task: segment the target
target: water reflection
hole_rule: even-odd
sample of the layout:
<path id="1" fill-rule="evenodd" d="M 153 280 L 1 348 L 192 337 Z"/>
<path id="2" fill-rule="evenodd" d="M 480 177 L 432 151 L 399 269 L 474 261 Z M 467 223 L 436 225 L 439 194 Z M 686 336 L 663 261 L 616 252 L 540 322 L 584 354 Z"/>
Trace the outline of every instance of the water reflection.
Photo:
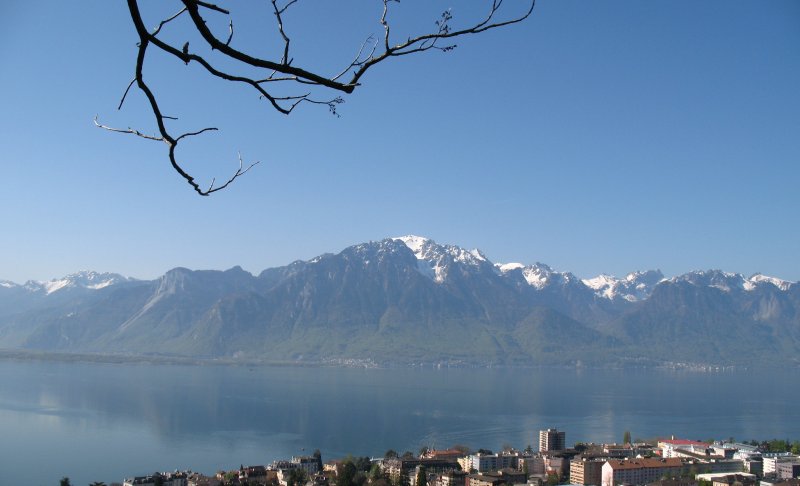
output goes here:
<path id="1" fill-rule="evenodd" d="M 741 439 L 783 437 L 800 438 L 800 413 L 794 405 L 800 397 L 800 387 L 787 387 L 788 395 L 776 396 L 767 382 L 754 375 L 674 373 L 640 371 L 463 369 L 451 370 L 384 370 L 75 364 L 24 362 L 0 362 L 0 435 L 21 439 L 0 446 L 0 484 L 16 484 L 21 477 L 30 477 L 28 457 L 55 457 L 32 483 L 50 484 L 65 474 L 86 483 L 97 480 L 119 481 L 123 475 L 148 473 L 155 469 L 193 468 L 207 473 L 245 463 L 262 463 L 319 447 L 325 456 L 378 455 L 390 448 L 416 451 L 423 445 L 445 447 L 458 443 L 474 447 L 536 446 L 538 429 L 554 426 L 567 431 L 567 441 L 618 441 L 626 429 L 636 437 L 671 435 L 701 438 L 734 436 Z M 796 382 L 798 378 L 787 372 L 783 379 Z M 744 392 L 741 383 L 750 383 Z"/>

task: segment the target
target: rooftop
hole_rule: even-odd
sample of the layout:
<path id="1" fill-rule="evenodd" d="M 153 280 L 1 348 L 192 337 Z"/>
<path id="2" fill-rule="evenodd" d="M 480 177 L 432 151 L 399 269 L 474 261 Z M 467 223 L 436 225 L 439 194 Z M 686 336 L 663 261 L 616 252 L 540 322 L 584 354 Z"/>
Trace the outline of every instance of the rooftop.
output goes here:
<path id="1" fill-rule="evenodd" d="M 614 470 L 629 469 L 657 468 L 670 467 L 682 467 L 682 462 L 680 458 L 657 459 L 658 458 L 641 458 L 643 459 L 627 460 L 611 460 L 607 462 Z"/>

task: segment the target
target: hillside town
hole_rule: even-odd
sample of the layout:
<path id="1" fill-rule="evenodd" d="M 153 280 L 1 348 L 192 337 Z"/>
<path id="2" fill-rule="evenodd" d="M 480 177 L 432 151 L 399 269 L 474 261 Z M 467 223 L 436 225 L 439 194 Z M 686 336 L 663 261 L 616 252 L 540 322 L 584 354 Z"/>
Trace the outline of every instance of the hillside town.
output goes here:
<path id="1" fill-rule="evenodd" d="M 675 438 L 648 441 L 630 440 L 630 432 L 625 432 L 622 444 L 575 443 L 571 448 L 566 446 L 566 432 L 555 429 L 539 431 L 538 452 L 530 445 L 523 450 L 506 447 L 498 452 L 482 449 L 472 451 L 462 445 L 439 451 L 425 447 L 417 453 L 388 450 L 382 458 L 352 457 L 324 462 L 319 451 L 309 456 L 298 456 L 264 465 L 241 466 L 232 471 L 218 471 L 213 477 L 190 471 L 165 472 L 125 479 L 124 486 L 512 486 L 545 486 L 568 485 L 603 486 L 641 485 L 656 486 L 800 486 L 800 442 L 777 441 L 740 443 L 733 440 L 708 442 Z"/>

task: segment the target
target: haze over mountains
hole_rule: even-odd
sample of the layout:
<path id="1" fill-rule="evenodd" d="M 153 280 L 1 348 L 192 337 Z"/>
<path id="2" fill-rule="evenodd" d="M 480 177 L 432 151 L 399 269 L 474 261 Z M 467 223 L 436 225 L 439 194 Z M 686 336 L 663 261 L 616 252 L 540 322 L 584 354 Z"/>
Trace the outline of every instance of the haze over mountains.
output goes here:
<path id="1" fill-rule="evenodd" d="M 224 271 L 193 271 L 179 267 L 152 281 L 131 280 L 120 275 L 80 272 L 55 281 L 18 284 L 0 280 L 0 348 L 66 352 L 216 358 L 309 363 L 368 363 L 389 364 L 438 363 L 468 365 L 611 365 L 676 363 L 791 366 L 800 365 L 800 284 L 758 274 L 750 277 L 716 270 L 693 272 L 667 279 L 657 270 L 632 273 L 622 278 L 605 275 L 583 280 L 568 272 L 557 272 L 544 264 L 492 263 L 479 250 L 469 250 L 416 236 L 408 236 L 350 246 L 338 254 L 325 254 L 308 261 L 298 261 L 253 275 L 237 267 Z"/>

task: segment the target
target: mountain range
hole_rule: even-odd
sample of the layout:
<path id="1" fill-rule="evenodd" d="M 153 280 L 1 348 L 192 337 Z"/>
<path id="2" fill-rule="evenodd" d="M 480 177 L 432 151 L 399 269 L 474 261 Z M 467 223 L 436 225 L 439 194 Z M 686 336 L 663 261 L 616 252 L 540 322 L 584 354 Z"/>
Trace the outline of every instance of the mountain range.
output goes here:
<path id="1" fill-rule="evenodd" d="M 758 274 L 750 277 L 716 270 L 696 271 L 668 279 L 658 270 L 631 273 L 622 278 L 604 275 L 585 280 L 542 264 L 492 263 L 481 251 L 439 244 L 425 237 L 406 236 L 353 245 L 340 252 L 265 270 L 256 276 L 236 267 L 223 271 L 172 269 L 156 280 L 137 280 L 110 273 L 79 272 L 54 281 L 19 284 L 0 280 L 0 349 L 46 352 L 151 356 L 272 362 L 390 365 L 426 364 L 463 365 L 675 365 L 800 366 L 800 284 Z"/>

